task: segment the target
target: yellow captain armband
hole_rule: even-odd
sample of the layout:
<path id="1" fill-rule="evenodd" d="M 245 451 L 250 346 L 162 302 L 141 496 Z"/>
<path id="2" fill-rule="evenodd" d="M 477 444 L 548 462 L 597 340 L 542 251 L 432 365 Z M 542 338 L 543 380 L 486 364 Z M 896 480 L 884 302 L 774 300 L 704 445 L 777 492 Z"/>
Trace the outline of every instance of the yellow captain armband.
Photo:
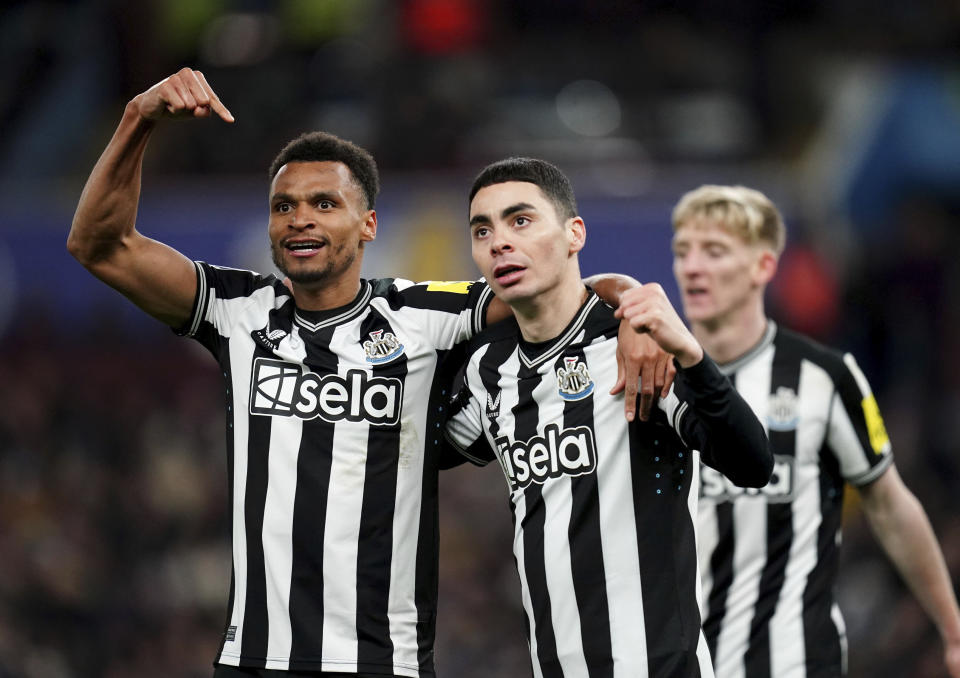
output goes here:
<path id="1" fill-rule="evenodd" d="M 425 289 L 429 292 L 446 292 L 460 294 L 467 294 L 471 285 L 473 285 L 475 281 L 430 281 Z"/>
<path id="2" fill-rule="evenodd" d="M 889 438 L 875 398 L 872 394 L 862 400 L 861 404 L 863 410 L 870 442 L 875 454 L 881 454 L 887 449 L 890 444 Z"/>

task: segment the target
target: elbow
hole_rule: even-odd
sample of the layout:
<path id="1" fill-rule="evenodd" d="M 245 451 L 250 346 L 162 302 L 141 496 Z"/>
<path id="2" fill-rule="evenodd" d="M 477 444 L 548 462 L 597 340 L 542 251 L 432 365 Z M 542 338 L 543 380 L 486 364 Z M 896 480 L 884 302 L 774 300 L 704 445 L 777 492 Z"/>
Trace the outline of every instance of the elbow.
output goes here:
<path id="1" fill-rule="evenodd" d="M 756 464 L 750 468 L 745 470 L 742 478 L 732 480 L 741 487 L 752 488 L 762 488 L 768 484 L 772 476 L 774 465 L 773 456 L 767 452 L 766 456 Z"/>

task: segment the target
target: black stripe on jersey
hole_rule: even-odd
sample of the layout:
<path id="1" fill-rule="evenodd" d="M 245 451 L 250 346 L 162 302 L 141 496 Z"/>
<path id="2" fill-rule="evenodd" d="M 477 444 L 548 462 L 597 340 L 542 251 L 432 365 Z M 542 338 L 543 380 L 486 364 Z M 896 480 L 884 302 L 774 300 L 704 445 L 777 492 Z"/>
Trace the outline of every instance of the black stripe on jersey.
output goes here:
<path id="1" fill-rule="evenodd" d="M 817 537 L 817 564 L 808 576 L 803 595 L 803 620 L 807 676 L 821 675 L 826 667 L 831 671 L 831 675 L 840 675 L 844 664 L 838 627 L 830 615 L 833 602 L 832 585 L 836 580 L 839 567 L 839 550 L 836 546 L 836 536 L 841 527 L 843 498 L 845 486 L 836 459 L 825 447 L 820 450 L 820 514 L 823 518 Z"/>
<path id="2" fill-rule="evenodd" d="M 767 503 L 767 558 L 761 575 L 759 587 L 760 596 L 755 607 L 750 630 L 750 642 L 744 657 L 746 678 L 769 678 L 771 673 L 769 623 L 775 611 L 785 579 L 793 538 L 792 503 Z M 776 394 L 780 388 L 789 388 L 796 394 L 799 390 L 800 372 L 803 353 L 803 346 L 791 337 L 778 334 L 774 341 L 775 352 L 773 358 L 770 382 L 770 395 Z M 774 455 L 795 457 L 797 428 L 781 431 L 770 428 L 768 432 L 770 448 Z"/>
<path id="3" fill-rule="evenodd" d="M 597 472 L 571 478 L 572 505 L 568 536 L 570 546 L 573 583 L 580 616 L 581 636 L 584 654 L 590 678 L 613 678 L 613 664 L 609 609 L 606 593 L 606 579 L 601 538 L 600 509 Z M 593 394 L 585 399 L 565 401 L 564 405 L 563 426 L 568 429 L 584 425 L 593 431 Z M 554 365 L 554 370 L 564 367 L 564 357 L 575 357 L 586 364 L 584 350 L 567 350 L 559 356 Z"/>
<path id="4" fill-rule="evenodd" d="M 248 431 L 246 488 L 243 513 L 245 521 L 247 576 L 241 650 L 242 657 L 267 657 L 269 627 L 267 610 L 265 565 L 262 534 L 268 479 L 269 462 L 268 457 L 273 417 L 269 415 L 260 415 L 250 412 L 249 416 Z M 260 357 L 273 358 L 273 354 L 257 344 L 253 356 L 253 361 Z M 266 659 L 256 660 L 242 660 L 243 665 L 265 669 Z"/>
<path id="5" fill-rule="evenodd" d="M 559 662 L 552 618 L 552 608 L 547 585 L 544 545 L 544 533 L 546 514 L 546 506 L 542 496 L 542 485 L 532 482 L 523 492 L 526 510 L 522 521 L 523 551 L 525 566 L 525 577 L 528 584 L 534 618 L 531 624 L 534 628 L 537 645 L 537 656 L 544 678 L 562 678 L 563 674 Z M 520 365 L 518 376 L 519 386 L 518 401 L 513 410 L 515 425 L 514 439 L 520 441 L 528 440 L 538 435 L 537 426 L 539 418 L 538 407 L 532 393 L 539 381 L 536 370 Z"/>
<path id="6" fill-rule="evenodd" d="M 437 350 L 437 366 L 432 383 L 426 423 L 426 435 L 422 481 L 422 493 L 416 561 L 415 600 L 418 615 L 417 632 L 419 668 L 425 675 L 429 674 L 434 662 L 434 647 L 436 631 L 436 602 L 438 595 L 439 531 L 439 512 L 438 471 L 441 454 L 444 448 L 443 426 L 450 397 L 459 370 L 465 359 L 464 351 L 465 345 L 461 343 L 449 351 Z M 480 441 L 486 441 L 482 435 Z"/>
<path id="7" fill-rule="evenodd" d="M 678 435 L 665 423 L 636 421 L 628 426 L 634 506 L 636 510 L 636 530 L 643 605 L 649 678 L 695 678 L 701 675 L 696 654 L 700 630 L 700 617 L 695 596 L 678 596 L 678 591 L 690 590 L 697 582 L 694 526 L 687 507 L 687 497 L 692 486 L 678 479 L 690 477 L 693 456 L 681 443 Z M 689 605 L 678 607 L 678 599 L 689 598 Z M 665 554 L 661 547 L 667 543 L 672 546 Z M 654 625 L 648 620 L 663 620 Z"/>
<path id="8" fill-rule="evenodd" d="M 390 634 L 388 614 L 393 542 L 393 533 L 399 454 L 401 421 L 387 426 L 373 426 L 369 427 L 363 498 L 361 510 L 357 559 L 357 606 L 358 672 L 377 672 L 393 663 L 393 644 Z M 403 353 L 392 361 L 373 365 L 372 375 L 398 378 L 403 384 L 407 373 L 407 355 Z M 370 312 L 362 322 L 359 341 L 363 341 L 374 331 L 392 332 L 393 328 L 379 312 L 370 306 Z"/>
<path id="9" fill-rule="evenodd" d="M 226 467 L 227 473 L 228 507 L 233 507 L 234 503 L 234 433 L 234 418 L 232 384 L 232 369 L 228 357 L 223 363 L 223 373 L 225 387 L 226 439 Z M 221 657 L 227 639 L 235 602 L 236 586 L 235 566 L 233 558 L 231 558 L 231 573 L 224 633 L 216 656 Z M 233 535 L 233 511 L 229 510 L 229 534 Z"/>
<path id="10" fill-rule="evenodd" d="M 863 400 L 867 394 L 862 393 L 853 374 L 849 370 L 845 363 L 841 363 L 843 369 L 835 377 L 837 392 L 846 411 L 850 413 L 849 417 L 861 446 L 864 451 L 872 452 L 873 448 L 868 430 L 863 408 Z M 863 456 L 870 464 L 871 469 L 880 463 L 886 462 L 886 457 L 880 454 L 867 454 Z"/>
<path id="11" fill-rule="evenodd" d="M 332 449 L 335 425 L 317 417 L 303 421 L 297 461 L 297 490 L 294 502 L 292 533 L 292 559 L 289 610 L 292 635 L 290 657 L 314 660 L 304 664 L 291 663 L 291 670 L 316 668 L 315 661 L 322 657 L 322 645 L 324 613 L 324 580 L 323 573 L 325 528 L 332 460 Z M 308 348 L 303 364 L 318 375 L 338 374 L 338 358 L 329 348 L 336 327 L 330 327 L 303 337 Z M 311 492 L 302 492 L 299 488 L 311 488 Z M 280 327 L 289 332 L 291 327 Z"/>
<path id="12" fill-rule="evenodd" d="M 734 575 L 734 567 L 735 533 L 733 517 L 733 503 L 723 502 L 715 505 L 717 537 L 717 546 L 711 555 L 710 566 L 712 577 L 712 586 L 708 600 L 707 615 L 703 622 L 703 626 L 712 658 L 716 656 L 717 644 L 727 607 L 727 599 Z"/>

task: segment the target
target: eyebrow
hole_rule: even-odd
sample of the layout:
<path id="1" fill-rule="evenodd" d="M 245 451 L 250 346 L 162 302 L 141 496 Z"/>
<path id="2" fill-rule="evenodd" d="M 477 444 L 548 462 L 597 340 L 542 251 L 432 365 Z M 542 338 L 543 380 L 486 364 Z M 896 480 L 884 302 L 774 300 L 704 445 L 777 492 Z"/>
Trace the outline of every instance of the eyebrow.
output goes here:
<path id="1" fill-rule="evenodd" d="M 501 218 L 504 219 L 518 212 L 529 210 L 538 211 L 534 205 L 527 203 L 517 203 L 503 209 L 500 214 Z M 490 218 L 484 214 L 476 215 L 470 219 L 470 226 L 478 224 L 487 224 L 491 223 Z"/>
<path id="2" fill-rule="evenodd" d="M 321 191 L 310 194 L 306 197 L 306 201 L 313 203 L 323 200 L 328 200 L 334 202 L 340 202 L 339 194 Z M 276 193 L 271 198 L 271 205 L 280 202 L 298 202 L 297 198 L 290 194 L 286 193 Z"/>

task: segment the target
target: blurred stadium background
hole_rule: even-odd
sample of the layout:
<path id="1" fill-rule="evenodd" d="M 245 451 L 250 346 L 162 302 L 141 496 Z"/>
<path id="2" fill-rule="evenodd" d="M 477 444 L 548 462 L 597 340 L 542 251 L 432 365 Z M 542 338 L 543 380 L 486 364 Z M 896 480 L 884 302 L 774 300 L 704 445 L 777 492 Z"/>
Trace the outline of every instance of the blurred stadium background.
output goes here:
<path id="1" fill-rule="evenodd" d="M 64 241 L 83 182 L 131 97 L 185 64 L 201 69 L 238 119 L 233 127 L 213 121 L 168 124 L 155 135 L 148 154 L 139 228 L 197 259 L 267 271 L 266 166 L 285 141 L 306 130 L 324 128 L 372 149 L 381 166 L 380 237 L 366 253 L 365 275 L 447 280 L 476 276 L 467 248 L 465 194 L 474 173 L 487 162 L 508 155 L 537 155 L 561 165 L 574 181 L 589 234 L 583 272 L 617 271 L 660 282 L 677 299 L 669 265 L 669 210 L 681 193 L 702 183 L 743 183 L 766 191 L 785 211 L 790 241 L 768 303 L 773 317 L 855 353 L 871 380 L 892 436 L 899 468 L 930 514 L 956 581 L 960 574 L 960 264 L 960 6 L 952 0 L 798 0 L 791 2 L 675 0 L 181 0 L 4 2 L 0 20 L 0 381 L 0 678 L 208 677 L 222 624 L 230 573 L 221 389 L 212 361 L 88 275 L 65 251 Z M 528 676 L 505 493 L 497 470 L 466 468 L 444 474 L 438 667 L 444 677 Z M 884 558 L 852 500 L 847 511 L 840 591 L 850 639 L 852 677 L 942 676 L 939 639 Z"/>

